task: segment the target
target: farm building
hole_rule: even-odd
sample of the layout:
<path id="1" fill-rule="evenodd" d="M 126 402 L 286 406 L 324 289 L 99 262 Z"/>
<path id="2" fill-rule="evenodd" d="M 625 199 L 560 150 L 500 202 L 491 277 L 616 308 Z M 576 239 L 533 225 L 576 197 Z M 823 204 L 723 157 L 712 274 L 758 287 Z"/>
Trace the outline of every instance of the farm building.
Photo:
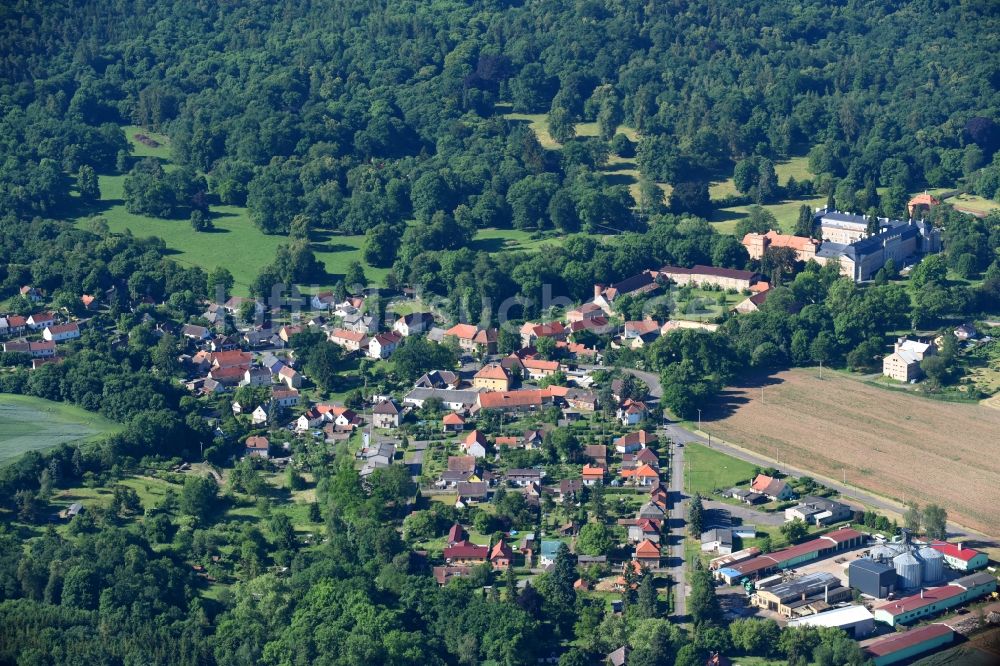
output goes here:
<path id="1" fill-rule="evenodd" d="M 950 585 L 923 590 L 913 595 L 884 603 L 874 609 L 875 618 L 892 626 L 909 623 L 983 596 L 997 589 L 997 579 L 990 574 L 981 572 L 955 580 Z"/>
<path id="2" fill-rule="evenodd" d="M 842 521 L 852 517 L 853 511 L 850 506 L 836 501 L 814 496 L 805 496 L 796 506 L 785 509 L 784 515 L 786 522 L 797 518 L 807 523 L 818 525 L 826 525 Z"/>
<path id="3" fill-rule="evenodd" d="M 825 572 L 815 572 L 773 586 L 766 589 L 759 589 L 751 598 L 751 604 L 759 608 L 774 611 L 785 617 L 799 616 L 812 614 L 828 608 L 830 604 L 851 598 L 851 589 L 842 587 L 838 576 Z"/>
<path id="4" fill-rule="evenodd" d="M 715 576 L 724 580 L 730 585 L 745 577 L 757 578 L 774 571 L 791 568 L 841 551 L 848 550 L 861 546 L 865 537 L 861 533 L 849 528 L 842 528 L 812 540 L 774 552 L 756 557 L 718 569 Z"/>
<path id="5" fill-rule="evenodd" d="M 874 631 L 874 617 L 868 609 L 860 605 L 852 605 L 789 621 L 788 626 L 793 627 L 808 626 L 837 628 L 842 630 L 857 639 L 868 635 Z"/>
<path id="6" fill-rule="evenodd" d="M 856 589 L 862 593 L 879 599 L 884 598 L 894 591 L 896 586 L 896 571 L 892 565 L 867 558 L 853 560 L 848 566 L 848 578 L 850 587 Z"/>
<path id="7" fill-rule="evenodd" d="M 892 634 L 870 644 L 863 648 L 865 655 L 873 661 L 876 666 L 887 666 L 925 653 L 950 644 L 953 640 L 954 634 L 952 629 L 943 624 L 932 624 L 922 627 L 905 632 Z"/>
<path id="8" fill-rule="evenodd" d="M 941 553 L 946 563 L 952 568 L 961 571 L 972 571 L 987 566 L 988 560 L 987 554 L 959 543 L 955 544 L 937 541 L 930 544 L 931 548 Z"/>
<path id="9" fill-rule="evenodd" d="M 724 567 L 756 556 L 760 554 L 760 549 L 757 547 L 750 547 L 730 554 L 721 556 L 710 560 L 709 565 L 709 569 L 713 571 Z"/>

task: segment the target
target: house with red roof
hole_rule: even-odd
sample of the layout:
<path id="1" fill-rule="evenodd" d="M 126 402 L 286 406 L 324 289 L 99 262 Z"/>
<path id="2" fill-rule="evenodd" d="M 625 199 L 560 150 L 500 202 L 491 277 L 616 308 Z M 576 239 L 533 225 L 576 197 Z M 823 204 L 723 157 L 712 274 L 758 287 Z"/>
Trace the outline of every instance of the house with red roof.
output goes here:
<path id="1" fill-rule="evenodd" d="M 640 430 L 620 437 L 614 440 L 614 445 L 617 452 L 622 454 L 627 453 L 634 453 L 658 441 L 657 436 L 653 433 L 648 432 L 644 430 Z"/>
<path id="2" fill-rule="evenodd" d="M 636 401 L 628 398 L 617 410 L 617 417 L 624 426 L 631 426 L 638 425 L 646 416 L 648 411 L 645 403 L 641 401 Z"/>
<path id="3" fill-rule="evenodd" d="M 449 546 L 454 545 L 467 539 L 467 535 L 466 531 L 461 524 L 456 522 L 450 527 L 447 537 L 447 542 Z"/>
<path id="4" fill-rule="evenodd" d="M 55 316 L 52 312 L 42 311 L 31 315 L 26 319 L 28 327 L 34 330 L 41 330 L 47 327 L 55 324 Z"/>
<path id="5" fill-rule="evenodd" d="M 443 556 L 448 563 L 452 565 L 473 565 L 485 563 L 490 555 L 490 549 L 486 546 L 479 546 L 467 540 L 463 540 L 443 549 Z"/>
<path id="6" fill-rule="evenodd" d="M 467 352 L 474 353 L 478 351 L 483 351 L 487 353 L 496 353 L 496 329 L 482 329 L 474 325 L 460 323 L 444 331 L 443 337 L 453 337 L 457 339 L 460 348 Z"/>
<path id="7" fill-rule="evenodd" d="M 599 485 L 603 485 L 606 471 L 604 468 L 595 465 L 585 464 L 582 468 L 581 475 L 584 485 L 588 486 Z"/>
<path id="8" fill-rule="evenodd" d="M 659 544 L 647 539 L 645 539 L 636 546 L 634 553 L 634 560 L 647 567 L 652 568 L 658 568 L 660 564 L 660 557 L 661 553 Z"/>
<path id="9" fill-rule="evenodd" d="M 489 555 L 489 560 L 494 570 L 505 570 L 511 566 L 513 558 L 513 552 L 510 546 L 509 546 L 502 537 L 492 548 Z"/>
<path id="10" fill-rule="evenodd" d="M 556 361 L 550 361 L 542 359 L 532 358 L 525 358 L 522 362 L 524 368 L 531 379 L 538 380 L 554 374 L 559 371 L 561 365 Z"/>
<path id="11" fill-rule="evenodd" d="M 478 370 L 473 378 L 473 387 L 485 391 L 508 391 L 511 387 L 511 375 L 501 364 L 495 363 L 491 363 Z"/>
<path id="12" fill-rule="evenodd" d="M 250 436 L 245 442 L 245 451 L 246 455 L 252 455 L 264 458 L 269 458 L 269 441 L 267 437 L 263 436 Z"/>
<path id="13" fill-rule="evenodd" d="M 627 524 L 628 532 L 628 539 L 630 542 L 637 543 L 648 540 L 659 544 L 661 536 L 660 533 L 662 521 L 657 519 L 645 518 L 638 518 L 632 520 L 622 521 Z"/>
<path id="14" fill-rule="evenodd" d="M 450 412 L 442 418 L 443 431 L 446 433 L 453 432 L 459 432 L 463 430 L 465 426 L 465 419 L 459 414 L 455 412 Z"/>
<path id="15" fill-rule="evenodd" d="M 791 488 L 786 482 L 764 474 L 758 474 L 750 485 L 752 491 L 766 496 L 773 501 L 781 501 L 789 499 L 793 497 L 794 493 Z"/>
<path id="16" fill-rule="evenodd" d="M 369 339 L 366 333 L 339 328 L 335 328 L 330 333 L 328 337 L 330 341 L 348 351 L 359 351 L 363 348 L 367 349 L 369 346 Z"/>
<path id="17" fill-rule="evenodd" d="M 561 322 L 556 321 L 547 323 L 539 324 L 528 322 L 521 326 L 520 331 L 522 346 L 527 347 L 531 346 L 537 339 L 547 337 L 557 340 L 565 340 L 568 332 L 566 328 Z"/>
<path id="18" fill-rule="evenodd" d="M 632 485 L 643 487 L 654 485 L 660 481 L 659 472 L 647 464 L 643 464 L 635 469 L 623 469 L 620 474 L 624 480 Z"/>
<path id="19" fill-rule="evenodd" d="M 375 335 L 369 339 L 368 354 L 371 358 L 382 359 L 388 358 L 398 347 L 403 338 L 399 333 L 393 332 L 383 332 Z"/>
<path id="20" fill-rule="evenodd" d="M 482 392 L 478 394 L 477 399 L 479 409 L 494 409 L 506 411 L 532 411 L 552 403 L 552 393 L 546 389 L 529 389 L 522 390 L 499 392 Z"/>
<path id="21" fill-rule="evenodd" d="M 475 458 L 484 458 L 486 454 L 487 441 L 485 436 L 479 430 L 472 430 L 461 443 L 462 448 L 466 454 Z"/>
<path id="22" fill-rule="evenodd" d="M 75 321 L 70 323 L 49 325 L 43 330 L 43 338 L 48 341 L 56 342 L 60 342 L 68 340 L 76 339 L 80 337 L 80 331 L 79 326 Z"/>

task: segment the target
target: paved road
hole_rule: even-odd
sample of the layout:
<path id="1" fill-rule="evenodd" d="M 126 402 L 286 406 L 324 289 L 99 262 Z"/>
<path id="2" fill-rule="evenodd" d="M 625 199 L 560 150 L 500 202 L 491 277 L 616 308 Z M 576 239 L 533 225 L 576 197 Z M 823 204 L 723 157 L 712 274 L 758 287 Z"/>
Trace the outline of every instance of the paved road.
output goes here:
<path id="1" fill-rule="evenodd" d="M 846 498 L 856 500 L 874 508 L 902 514 L 906 507 L 900 503 L 817 474 L 813 472 L 779 462 L 773 459 L 720 440 L 692 432 L 677 425 L 672 424 L 664 427 L 668 436 L 676 442 L 705 444 L 728 455 L 764 467 L 773 467 L 786 474 L 797 477 L 811 476 L 842 495 Z M 948 522 L 948 538 L 960 538 L 973 540 L 984 546 L 998 546 L 997 540 L 953 522 Z"/>
<path id="2" fill-rule="evenodd" d="M 669 515 L 669 529 L 666 539 L 668 545 L 667 560 L 667 570 L 675 582 L 673 615 L 679 619 L 686 619 L 686 597 L 689 591 L 686 576 L 686 564 L 684 560 L 684 544 L 686 525 L 687 503 L 683 490 L 683 461 L 684 448 L 672 446 L 671 466 L 668 484 L 669 499 L 671 507 Z"/>
<path id="3" fill-rule="evenodd" d="M 411 476 L 415 481 L 421 476 L 425 453 L 429 443 L 428 441 L 410 441 L 409 448 L 407 454 L 409 467 Z"/>

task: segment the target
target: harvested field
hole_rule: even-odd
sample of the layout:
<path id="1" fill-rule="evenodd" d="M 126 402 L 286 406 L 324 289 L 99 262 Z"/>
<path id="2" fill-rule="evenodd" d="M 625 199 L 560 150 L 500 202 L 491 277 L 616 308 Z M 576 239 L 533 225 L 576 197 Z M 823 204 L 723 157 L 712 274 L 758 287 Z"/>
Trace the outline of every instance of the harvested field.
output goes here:
<path id="1" fill-rule="evenodd" d="M 996 511 L 1000 504 L 1000 411 L 979 405 L 947 403 L 882 389 L 839 373 L 827 372 L 821 381 L 815 370 L 799 369 L 780 373 L 753 385 L 730 388 L 709 411 L 703 429 L 713 435 L 797 467 L 840 480 L 846 470 L 847 482 L 899 501 L 938 502 L 956 522 L 995 536 L 1000 535 L 1000 523 Z M 763 404 L 761 400 L 761 385 L 765 387 Z"/>

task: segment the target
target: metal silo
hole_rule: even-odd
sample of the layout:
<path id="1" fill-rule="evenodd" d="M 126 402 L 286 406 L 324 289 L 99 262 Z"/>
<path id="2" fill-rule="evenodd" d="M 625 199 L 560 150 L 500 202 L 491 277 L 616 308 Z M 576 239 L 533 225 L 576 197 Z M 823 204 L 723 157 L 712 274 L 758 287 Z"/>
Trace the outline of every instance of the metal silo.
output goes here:
<path id="1" fill-rule="evenodd" d="M 918 552 L 919 559 L 923 561 L 923 581 L 928 584 L 936 583 L 942 579 L 944 574 L 943 555 L 938 551 L 933 548 L 927 546 L 920 549 Z"/>
<path id="2" fill-rule="evenodd" d="M 898 586 L 904 588 L 917 588 L 921 586 L 922 580 L 922 566 L 920 561 L 912 552 L 907 551 L 893 558 L 893 565 L 897 574 Z"/>

